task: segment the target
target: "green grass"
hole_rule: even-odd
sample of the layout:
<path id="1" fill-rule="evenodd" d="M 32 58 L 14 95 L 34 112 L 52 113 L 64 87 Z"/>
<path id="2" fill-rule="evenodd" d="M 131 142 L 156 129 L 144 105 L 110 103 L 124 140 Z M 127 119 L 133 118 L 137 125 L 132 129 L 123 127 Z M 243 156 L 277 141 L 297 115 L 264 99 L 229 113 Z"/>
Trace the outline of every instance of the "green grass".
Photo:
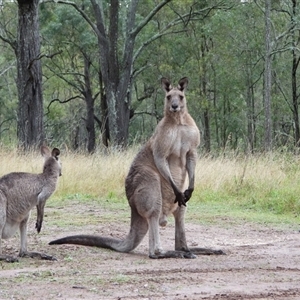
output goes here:
<path id="1" fill-rule="evenodd" d="M 263 224 L 271 224 L 276 225 L 280 227 L 286 227 L 284 226 L 294 225 L 300 229 L 300 217 L 290 213 L 281 214 L 279 215 L 269 211 L 245 208 L 241 206 L 232 203 L 216 202 L 208 202 L 200 203 L 191 201 L 189 204 L 188 209 L 186 216 L 186 222 L 202 224 L 229 224 L 227 225 L 246 222 L 253 222 Z"/>

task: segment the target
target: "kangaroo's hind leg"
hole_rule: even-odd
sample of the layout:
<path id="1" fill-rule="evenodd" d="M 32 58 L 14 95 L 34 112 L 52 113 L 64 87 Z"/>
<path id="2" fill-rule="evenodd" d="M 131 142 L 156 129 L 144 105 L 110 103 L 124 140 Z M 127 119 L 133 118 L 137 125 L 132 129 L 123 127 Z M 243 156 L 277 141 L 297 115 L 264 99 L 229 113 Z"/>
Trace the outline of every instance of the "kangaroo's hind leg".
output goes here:
<path id="1" fill-rule="evenodd" d="M 161 246 L 159 230 L 159 216 L 155 214 L 155 215 L 150 216 L 149 220 L 148 218 L 149 228 L 149 257 L 152 258 L 156 258 L 157 255 L 163 255 L 163 250 Z"/>
<path id="2" fill-rule="evenodd" d="M 17 262 L 18 260 L 16 257 L 2 254 L 2 239 L 10 238 L 15 232 L 15 229 L 8 224 L 7 225 L 6 205 L 7 205 L 6 200 L 2 194 L 1 192 L 0 194 L 0 261 L 13 262 Z"/>
<path id="3" fill-rule="evenodd" d="M 204 248 L 196 247 L 190 248 L 187 246 L 185 228 L 184 216 L 185 216 L 186 207 L 183 206 L 179 207 L 178 205 L 178 207 L 173 214 L 175 219 L 175 251 L 177 251 L 181 252 L 181 251 L 185 252 L 184 257 L 187 258 L 193 258 L 197 257 L 194 255 L 217 255 L 226 254 L 221 250 L 216 250 L 208 248 Z"/>
<path id="4" fill-rule="evenodd" d="M 186 207 L 182 206 L 178 206 L 178 207 L 173 213 L 175 220 L 175 251 L 168 251 L 151 258 L 159 258 L 157 259 L 166 258 L 187 258 L 189 259 L 196 258 L 196 255 L 219 255 L 225 253 L 221 250 L 215 250 L 207 248 L 188 248 L 186 240 L 185 227 L 184 218 Z"/>
<path id="5" fill-rule="evenodd" d="M 20 224 L 19 228 L 20 230 L 20 249 L 19 256 L 22 257 L 38 258 L 46 260 L 56 260 L 56 258 L 52 256 L 43 253 L 37 252 L 28 252 L 27 249 L 27 225 L 30 214 L 28 214 L 22 221 Z"/>
<path id="6" fill-rule="evenodd" d="M 160 258 L 158 259 L 165 258 L 197 258 L 194 254 L 189 251 L 186 241 L 185 229 L 184 224 L 184 216 L 186 208 L 185 206 L 178 206 L 178 208 L 173 213 L 175 220 L 175 250 L 173 251 L 168 251 L 157 256 L 152 258 Z"/>
<path id="7" fill-rule="evenodd" d="M 141 177 L 139 184 L 136 188 L 133 197 L 130 202 L 134 204 L 135 208 L 142 217 L 147 220 L 148 224 L 149 232 L 149 257 L 152 258 L 163 253 L 160 240 L 159 229 L 159 220 L 161 213 L 162 208 L 162 204 L 161 185 L 159 175 L 152 173 L 145 177 Z"/>

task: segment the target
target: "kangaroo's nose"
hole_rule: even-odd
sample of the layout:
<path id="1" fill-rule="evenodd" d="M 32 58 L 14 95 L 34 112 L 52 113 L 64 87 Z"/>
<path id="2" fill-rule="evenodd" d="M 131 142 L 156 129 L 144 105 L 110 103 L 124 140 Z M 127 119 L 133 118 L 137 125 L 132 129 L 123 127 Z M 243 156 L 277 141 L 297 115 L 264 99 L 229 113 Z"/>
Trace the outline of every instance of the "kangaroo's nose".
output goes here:
<path id="1" fill-rule="evenodd" d="M 178 108 L 178 105 L 176 104 L 172 104 L 172 109 L 174 110 Z"/>

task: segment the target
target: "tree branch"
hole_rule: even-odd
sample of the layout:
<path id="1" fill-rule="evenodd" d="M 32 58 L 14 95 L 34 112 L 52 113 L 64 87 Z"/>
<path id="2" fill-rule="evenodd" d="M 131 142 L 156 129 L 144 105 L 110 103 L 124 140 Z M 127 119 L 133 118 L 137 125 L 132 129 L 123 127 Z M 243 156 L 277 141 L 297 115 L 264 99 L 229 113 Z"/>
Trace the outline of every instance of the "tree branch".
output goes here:
<path id="1" fill-rule="evenodd" d="M 7 38 L 3 37 L 5 36 L 0 35 L 0 39 L 4 42 L 10 45 L 12 49 L 16 52 L 17 48 L 17 42 L 15 40 L 11 40 Z"/>
<path id="2" fill-rule="evenodd" d="M 207 17 L 212 10 L 221 8 L 225 9 L 223 6 L 225 2 L 223 1 L 222 1 L 217 4 L 213 6 L 204 8 L 196 11 L 192 11 L 192 9 L 187 13 L 183 15 L 182 16 L 173 10 L 178 16 L 179 17 L 175 19 L 169 23 L 158 33 L 153 36 L 143 43 L 135 53 L 133 57 L 133 62 L 135 61 L 145 47 L 154 41 L 163 36 L 169 34 L 180 33 L 185 32 L 185 30 L 171 31 L 170 33 L 168 30 L 173 27 L 177 25 L 183 23 L 185 27 L 186 26 L 188 22 L 197 20 L 200 18 L 195 18 L 195 16 L 197 16 L 202 15 L 201 19 Z M 144 20 L 143 22 L 144 26 L 146 25 Z M 147 16 L 148 17 L 156 8 Z M 226 9 L 227 9 L 231 8 L 226 6 Z M 165 6 L 168 3 L 164 3 Z M 204 11 L 206 13 L 203 15 Z M 187 19 L 187 21 L 184 20 Z M 165 1 L 168 2 L 170 1 Z"/>
<path id="3" fill-rule="evenodd" d="M 136 28 L 132 30 L 131 34 L 135 37 L 149 22 L 161 9 L 162 8 L 172 0 L 165 0 L 160 3 L 145 17 L 141 23 L 136 26 Z"/>
<path id="4" fill-rule="evenodd" d="M 52 99 L 47 107 L 47 111 L 46 115 L 50 113 L 50 106 L 53 104 L 51 103 L 58 102 L 62 104 L 64 104 L 76 99 L 81 99 L 83 98 L 78 95 L 76 95 L 76 96 L 68 98 L 67 100 L 61 100 L 57 98 L 53 99 Z"/>
<path id="5" fill-rule="evenodd" d="M 79 7 L 78 6 L 75 2 L 62 0 L 46 0 L 42 2 L 44 2 L 59 3 L 72 6 L 76 11 L 80 13 L 80 14 L 87 22 L 91 27 L 95 33 L 99 36 L 100 36 L 100 34 L 97 28 L 94 23 L 93 23 L 85 12 Z"/>
<path id="6" fill-rule="evenodd" d="M 70 72 L 62 72 L 58 73 L 50 67 L 51 66 L 46 65 L 49 70 L 54 74 L 76 90 L 83 94 L 83 88 L 82 86 L 84 86 L 83 82 L 81 81 L 77 78 L 77 80 L 81 86 L 81 87 L 78 87 L 74 82 L 67 79 L 64 75 L 71 75 L 75 77 L 76 79 L 76 75 L 78 77 L 83 77 L 84 75 L 80 73 Z"/>
<path id="7" fill-rule="evenodd" d="M 55 55 L 61 54 L 63 51 L 61 50 L 59 51 L 54 53 L 50 55 L 46 54 L 39 54 L 37 57 L 30 61 L 29 66 L 28 64 L 28 69 L 31 69 L 33 63 L 38 60 L 42 59 L 44 57 L 52 59 Z"/>
<path id="8" fill-rule="evenodd" d="M 14 63 L 13 63 L 5 69 L 0 73 L 0 77 L 3 75 L 10 69 L 14 66 Z"/>
<path id="9" fill-rule="evenodd" d="M 154 41 L 161 37 L 166 36 L 164 35 L 175 34 L 185 32 L 187 31 L 185 30 L 180 30 L 178 31 L 168 31 L 159 33 L 153 36 L 142 44 L 137 50 L 134 55 L 133 58 L 133 62 L 135 62 L 135 61 L 138 57 L 144 48 Z M 163 31 L 169 29 L 169 27 L 167 29 L 166 26 L 163 30 Z M 170 26 L 171 28 L 172 26 L 172 25 Z"/>

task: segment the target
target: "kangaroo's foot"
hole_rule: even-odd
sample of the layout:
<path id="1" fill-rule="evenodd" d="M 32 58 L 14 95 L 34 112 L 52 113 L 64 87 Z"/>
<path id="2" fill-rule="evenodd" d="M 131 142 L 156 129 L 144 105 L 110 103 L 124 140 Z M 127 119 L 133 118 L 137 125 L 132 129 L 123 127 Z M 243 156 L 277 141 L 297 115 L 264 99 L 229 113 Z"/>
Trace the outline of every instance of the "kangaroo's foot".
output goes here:
<path id="1" fill-rule="evenodd" d="M 220 250 L 216 250 L 208 248 L 204 248 L 197 247 L 193 248 L 189 248 L 189 252 L 190 251 L 196 255 L 226 255 L 226 253 L 224 251 Z"/>
<path id="2" fill-rule="evenodd" d="M 189 251 L 184 251 L 174 250 L 176 251 L 171 251 L 163 252 L 158 254 L 150 255 L 148 256 L 152 259 L 156 259 L 171 258 L 183 258 L 192 259 L 196 258 L 196 255 Z"/>
<path id="3" fill-rule="evenodd" d="M 0 261 L 4 261 L 12 263 L 17 262 L 18 262 L 18 258 L 16 257 L 5 255 L 0 255 Z"/>
<path id="4" fill-rule="evenodd" d="M 187 250 L 179 250 L 156 253 L 153 255 L 149 255 L 149 257 L 153 259 L 172 258 L 182 258 L 193 259 L 197 257 L 197 255 L 225 255 L 226 253 L 221 250 L 217 250 L 206 248 L 201 248 L 195 247 L 197 248 L 191 248 Z"/>
<path id="5" fill-rule="evenodd" d="M 48 260 L 55 261 L 58 260 L 53 256 L 48 255 L 43 253 L 35 252 L 22 252 L 24 253 L 20 253 L 19 256 L 22 257 L 36 258 L 44 260 Z"/>

